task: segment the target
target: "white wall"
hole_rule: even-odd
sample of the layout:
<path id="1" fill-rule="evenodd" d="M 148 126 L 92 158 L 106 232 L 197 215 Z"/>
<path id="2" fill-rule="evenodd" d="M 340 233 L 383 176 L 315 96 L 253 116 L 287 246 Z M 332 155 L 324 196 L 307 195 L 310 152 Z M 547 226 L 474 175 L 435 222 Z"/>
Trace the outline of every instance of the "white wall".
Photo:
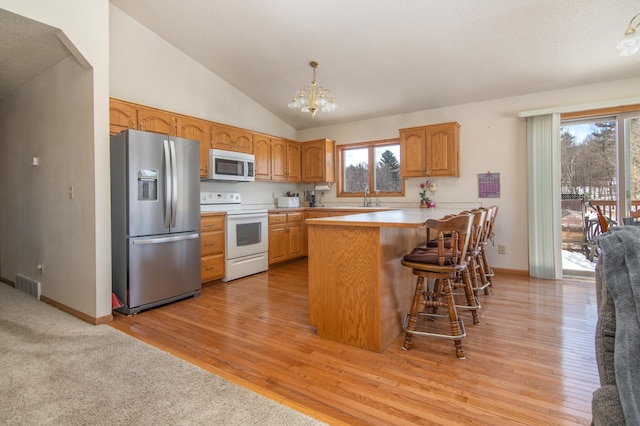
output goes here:
<path id="1" fill-rule="evenodd" d="M 34 174 L 32 170 L 16 170 L 18 175 L 3 174 L 0 183 L 6 192 L 21 191 L 17 199 L 29 193 L 42 194 L 43 198 L 32 196 L 28 203 L 18 204 L 22 210 L 15 213 L 16 220 L 0 229 L 4 237 L 7 227 L 19 226 L 19 221 L 30 220 L 35 229 L 25 235 L 31 239 L 27 252 L 13 252 L 13 246 L 20 244 L 18 235 L 2 242 L 3 276 L 19 269 L 34 267 L 33 256 L 43 254 L 46 272 L 42 277 L 44 295 L 91 317 L 99 318 L 111 315 L 110 220 L 108 126 L 108 43 L 108 0 L 0 0 L 1 8 L 62 30 L 70 43 L 68 47 L 76 54 L 80 62 L 90 67 L 89 71 L 77 69 L 78 64 L 63 63 L 26 85 L 13 99 L 14 104 L 3 110 L 2 120 L 15 112 L 18 122 L 3 131 L 17 132 L 17 127 L 27 124 L 22 134 L 12 133 L 15 139 L 6 161 L 17 161 L 24 168 L 22 161 L 39 152 L 43 153 L 43 166 Z M 71 183 L 80 190 L 74 202 L 69 203 L 66 191 Z M 27 177 L 34 186 L 22 188 L 19 177 Z M 30 152 L 17 147 L 21 142 L 36 151 Z M 39 86 L 40 94 L 31 94 L 32 85 Z M 44 120 L 33 120 L 33 114 L 41 114 Z M 56 167 L 55 171 L 47 170 L 50 164 Z M 40 191 L 40 183 L 49 191 Z M 66 94 L 61 92 L 65 88 L 71 91 Z M 11 259 L 7 266 L 5 259 Z"/>
<path id="2" fill-rule="evenodd" d="M 432 198 L 436 202 L 481 202 L 486 206 L 494 204 L 499 205 L 499 213 L 496 225 L 496 245 L 488 247 L 490 260 L 497 267 L 528 271 L 526 120 L 517 118 L 519 112 L 570 105 L 595 103 L 640 96 L 640 78 L 587 86 L 455 106 L 328 127 L 300 131 L 298 137 L 300 141 L 322 138 L 334 139 L 339 144 L 376 140 L 398 137 L 397 129 L 444 122 L 456 121 L 461 124 L 460 135 L 460 178 L 434 178 L 438 185 L 438 191 Z M 477 183 L 477 174 L 487 172 L 500 173 L 501 183 L 501 197 L 496 199 L 478 198 Z M 424 180 L 411 178 L 406 181 L 406 195 L 402 201 L 418 202 L 418 184 Z M 334 188 L 325 194 L 324 202 L 337 202 Z M 497 255 L 497 244 L 506 244 L 506 255 Z M 401 200 L 381 198 L 382 204 Z"/>

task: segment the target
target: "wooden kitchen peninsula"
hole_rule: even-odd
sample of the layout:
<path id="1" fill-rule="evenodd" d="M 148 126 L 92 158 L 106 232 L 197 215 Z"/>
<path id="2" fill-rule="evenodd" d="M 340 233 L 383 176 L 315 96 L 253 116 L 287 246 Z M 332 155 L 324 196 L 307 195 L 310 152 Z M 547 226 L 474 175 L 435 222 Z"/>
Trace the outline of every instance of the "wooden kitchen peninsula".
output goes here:
<path id="1" fill-rule="evenodd" d="M 374 212 L 343 216 L 307 219 L 309 284 L 309 323 L 316 327 L 317 336 L 381 353 L 401 333 L 404 315 L 408 312 L 414 290 L 415 280 L 410 268 L 401 266 L 401 258 L 415 247 L 426 242 L 427 234 L 424 224 L 427 219 L 440 218 L 448 214 L 460 213 L 461 209 L 425 209 L 415 208 L 398 210 Z"/>

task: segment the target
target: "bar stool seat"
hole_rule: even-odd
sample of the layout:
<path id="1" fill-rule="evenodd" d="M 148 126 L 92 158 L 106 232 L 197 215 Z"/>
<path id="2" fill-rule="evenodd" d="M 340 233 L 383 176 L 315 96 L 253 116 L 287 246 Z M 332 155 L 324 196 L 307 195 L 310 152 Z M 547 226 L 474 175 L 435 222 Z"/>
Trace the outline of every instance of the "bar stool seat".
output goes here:
<path id="1" fill-rule="evenodd" d="M 406 334 L 402 350 L 409 350 L 413 344 L 413 336 L 439 337 L 453 340 L 456 350 L 456 355 L 460 360 L 465 358 L 460 340 L 466 336 L 463 321 L 458 316 L 452 292 L 452 286 L 456 276 L 467 269 L 467 252 L 473 220 L 472 214 L 461 214 L 456 216 L 439 220 L 431 219 L 426 222 L 426 227 L 438 231 L 437 247 L 418 247 L 403 257 L 402 265 L 411 268 L 417 279 L 410 312 L 406 314 L 403 326 Z M 448 317 L 450 330 L 446 332 L 438 330 L 423 331 L 421 323 L 421 329 L 417 330 L 418 318 L 436 319 L 440 317 Z M 445 247 L 445 233 L 451 233 L 450 249 Z M 437 312 L 440 307 L 447 308 L 447 315 L 441 315 Z M 428 279 L 435 279 L 433 290 L 428 288 Z"/>

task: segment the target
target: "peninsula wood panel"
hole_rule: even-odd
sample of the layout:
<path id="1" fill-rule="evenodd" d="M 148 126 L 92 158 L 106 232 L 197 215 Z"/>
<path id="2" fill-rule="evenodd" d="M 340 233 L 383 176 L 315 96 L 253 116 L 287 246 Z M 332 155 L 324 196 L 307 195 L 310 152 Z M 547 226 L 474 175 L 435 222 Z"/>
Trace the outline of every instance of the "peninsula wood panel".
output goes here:
<path id="1" fill-rule="evenodd" d="M 309 283 L 309 320 L 316 328 L 318 336 L 381 353 L 402 332 L 402 320 L 409 307 L 412 291 L 412 271 L 400 264 L 401 256 L 425 240 L 425 231 L 414 228 L 392 228 L 308 225 L 307 229 L 308 237 Z M 348 250 L 338 250 L 337 247 L 348 247 Z"/>

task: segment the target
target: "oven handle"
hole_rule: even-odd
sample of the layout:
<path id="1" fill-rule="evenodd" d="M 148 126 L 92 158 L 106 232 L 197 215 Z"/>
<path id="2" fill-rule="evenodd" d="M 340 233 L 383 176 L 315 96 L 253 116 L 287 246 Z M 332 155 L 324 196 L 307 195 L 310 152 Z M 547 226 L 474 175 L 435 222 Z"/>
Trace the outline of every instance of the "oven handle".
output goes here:
<path id="1" fill-rule="evenodd" d="M 268 217 L 268 213 L 249 213 L 245 214 L 227 214 L 227 220 L 244 219 L 250 218 L 251 219 L 262 218 L 266 218 Z"/>

